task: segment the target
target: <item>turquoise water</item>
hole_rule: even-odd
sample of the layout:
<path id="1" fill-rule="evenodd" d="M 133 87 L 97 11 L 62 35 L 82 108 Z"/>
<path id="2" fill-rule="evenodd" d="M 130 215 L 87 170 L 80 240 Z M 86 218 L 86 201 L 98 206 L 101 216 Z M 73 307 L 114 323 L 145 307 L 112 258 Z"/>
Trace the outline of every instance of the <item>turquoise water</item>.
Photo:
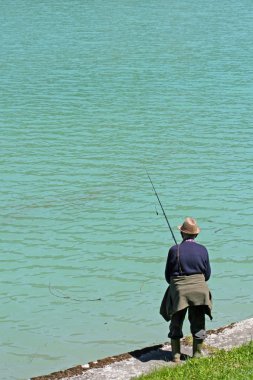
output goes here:
<path id="1" fill-rule="evenodd" d="M 149 170 L 178 241 L 179 237 L 176 227 L 187 216 L 195 216 L 203 230 L 197 239 L 208 247 L 213 273 L 209 283 L 214 299 L 213 322 L 207 321 L 207 328 L 213 328 L 252 316 L 252 186 L 253 133 L 252 128 L 253 68 L 253 7 L 251 1 L 130 1 L 54 1 L 2 0 L 0 16 L 1 50 L 0 60 L 1 114 L 1 230 L 0 234 L 1 322 L 1 379 L 25 379 L 167 340 L 167 326 L 157 312 L 165 289 L 164 268 L 168 249 L 173 241 L 144 169 Z"/>

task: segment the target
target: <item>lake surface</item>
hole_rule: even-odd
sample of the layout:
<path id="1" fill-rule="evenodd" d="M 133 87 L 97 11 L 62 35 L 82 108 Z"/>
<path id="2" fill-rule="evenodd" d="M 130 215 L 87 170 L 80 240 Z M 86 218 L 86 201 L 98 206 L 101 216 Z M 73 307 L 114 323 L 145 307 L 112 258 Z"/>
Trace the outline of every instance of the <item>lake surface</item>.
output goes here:
<path id="1" fill-rule="evenodd" d="M 147 176 L 146 169 L 150 173 L 177 239 L 181 239 L 176 227 L 188 216 L 196 217 L 202 231 L 197 240 L 208 247 L 212 269 L 212 278 L 208 282 L 214 298 L 213 322 L 207 321 L 207 329 L 217 327 L 252 316 L 252 229 L 253 97 L 253 6 L 251 1 L 149 1 L 80 1 L 57 1 L 1 0 L 0 15 L 1 52 L 0 57 L 1 117 L 0 121 L 1 137 L 1 220 L 0 243 L 1 352 L 0 377 L 4 380 L 20 380 L 70 367 L 81 363 L 167 341 L 168 327 L 159 314 L 159 307 L 165 289 L 164 270 L 168 250 L 173 241 Z M 190 332 L 185 321 L 185 334 Z"/>

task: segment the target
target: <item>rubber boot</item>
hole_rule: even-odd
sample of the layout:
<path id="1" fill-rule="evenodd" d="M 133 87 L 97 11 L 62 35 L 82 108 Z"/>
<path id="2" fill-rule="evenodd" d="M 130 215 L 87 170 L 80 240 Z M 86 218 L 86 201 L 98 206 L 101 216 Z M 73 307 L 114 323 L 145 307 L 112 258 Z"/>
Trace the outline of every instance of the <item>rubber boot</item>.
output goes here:
<path id="1" fill-rule="evenodd" d="M 198 358 L 203 356 L 202 349 L 203 345 L 203 341 L 204 340 L 200 339 L 193 338 L 193 358 Z"/>
<path id="2" fill-rule="evenodd" d="M 173 362 L 177 363 L 180 362 L 180 339 L 171 339 L 172 356 L 172 358 Z"/>

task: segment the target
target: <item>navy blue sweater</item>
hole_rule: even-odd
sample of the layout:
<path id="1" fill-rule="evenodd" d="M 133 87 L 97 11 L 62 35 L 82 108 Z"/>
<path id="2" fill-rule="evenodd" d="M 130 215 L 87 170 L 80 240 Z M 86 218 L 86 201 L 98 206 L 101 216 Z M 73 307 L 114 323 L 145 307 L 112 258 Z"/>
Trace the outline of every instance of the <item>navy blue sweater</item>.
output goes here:
<path id="1" fill-rule="evenodd" d="M 207 249 L 202 245 L 197 243 L 193 240 L 184 240 L 179 246 L 179 255 L 180 265 L 179 267 L 177 255 L 178 245 L 171 247 L 168 254 L 165 272 L 165 277 L 167 282 L 170 283 L 170 278 L 173 276 L 187 275 L 200 274 L 204 275 L 206 281 L 210 278 L 211 270 L 208 253 Z M 180 267 L 181 265 L 181 273 L 180 271 Z"/>

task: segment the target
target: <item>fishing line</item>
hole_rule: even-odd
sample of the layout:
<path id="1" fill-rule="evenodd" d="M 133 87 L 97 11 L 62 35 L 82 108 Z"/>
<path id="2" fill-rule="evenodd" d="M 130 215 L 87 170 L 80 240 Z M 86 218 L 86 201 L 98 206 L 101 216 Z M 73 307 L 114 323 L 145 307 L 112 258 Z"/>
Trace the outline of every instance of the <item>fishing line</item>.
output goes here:
<path id="1" fill-rule="evenodd" d="M 53 289 L 50 282 L 49 283 L 49 290 L 50 294 L 57 298 L 66 299 L 78 302 L 88 301 L 89 302 L 95 301 L 99 301 L 103 300 L 101 298 L 93 299 L 81 299 L 73 298 L 65 294 L 61 291 L 56 289 Z M 58 291 L 58 295 L 57 293 Z"/>
<path id="2" fill-rule="evenodd" d="M 161 208 L 166 221 L 169 228 L 174 241 L 177 246 L 178 244 L 176 240 L 175 236 L 169 222 L 166 214 L 163 207 L 161 202 L 154 185 L 149 174 L 146 169 L 146 171 L 147 175 L 151 184 L 155 194 L 157 198 Z"/>

